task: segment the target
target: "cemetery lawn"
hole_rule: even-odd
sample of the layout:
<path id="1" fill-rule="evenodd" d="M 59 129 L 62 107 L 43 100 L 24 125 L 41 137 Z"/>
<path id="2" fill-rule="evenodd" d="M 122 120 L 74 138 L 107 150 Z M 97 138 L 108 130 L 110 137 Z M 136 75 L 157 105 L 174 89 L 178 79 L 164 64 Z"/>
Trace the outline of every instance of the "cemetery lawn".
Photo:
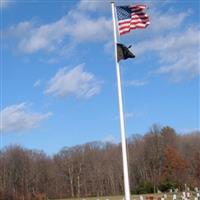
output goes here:
<path id="1" fill-rule="evenodd" d="M 60 199 L 51 199 L 54 200 L 98 200 L 96 199 L 103 200 L 123 200 L 123 196 L 107 196 L 103 197 L 94 197 L 80 198 L 76 198 Z M 153 196 L 155 198 L 162 197 L 163 194 L 143 194 L 142 197 L 143 195 L 144 199 L 145 200 L 146 196 Z M 131 198 L 132 196 L 132 200 L 139 200 L 139 196 L 141 195 L 132 195 Z M 167 200 L 172 200 L 172 195 L 170 194 L 166 195 L 168 196 Z"/>
<path id="2" fill-rule="evenodd" d="M 106 196 L 108 197 L 104 196 L 106 197 L 92 197 L 88 198 L 90 197 L 86 198 L 76 198 L 62 199 L 53 199 L 56 200 L 84 200 L 82 199 L 87 200 L 98 200 L 96 199 L 103 200 L 107 200 L 105 199 L 114 200 L 121 200 L 124 198 L 121 196 L 108 196 L 110 197 Z"/>

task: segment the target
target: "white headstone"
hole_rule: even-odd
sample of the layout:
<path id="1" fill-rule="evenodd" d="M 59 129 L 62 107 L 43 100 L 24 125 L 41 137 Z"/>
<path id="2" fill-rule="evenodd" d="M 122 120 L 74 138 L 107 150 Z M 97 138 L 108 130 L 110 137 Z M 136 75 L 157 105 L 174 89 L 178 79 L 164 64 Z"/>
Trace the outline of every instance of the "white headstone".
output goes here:
<path id="1" fill-rule="evenodd" d="M 197 191 L 197 197 L 200 197 L 200 195 Z"/>
<path id="2" fill-rule="evenodd" d="M 190 192 L 187 192 L 186 197 L 189 198 L 190 198 Z"/>
<path id="3" fill-rule="evenodd" d="M 198 197 L 194 197 L 194 200 L 198 200 Z"/>
<path id="4" fill-rule="evenodd" d="M 176 194 L 173 194 L 173 200 L 176 200 Z"/>
<path id="5" fill-rule="evenodd" d="M 167 199 L 167 194 L 164 194 L 164 198 Z"/>
<path id="6" fill-rule="evenodd" d="M 163 197 L 161 197 L 161 200 L 165 200 L 165 198 Z"/>
<path id="7" fill-rule="evenodd" d="M 185 192 L 182 193 L 184 198 L 185 196 L 186 198 L 186 193 Z"/>
<path id="8" fill-rule="evenodd" d="M 144 200 L 143 196 L 141 194 L 139 197 L 140 200 Z"/>

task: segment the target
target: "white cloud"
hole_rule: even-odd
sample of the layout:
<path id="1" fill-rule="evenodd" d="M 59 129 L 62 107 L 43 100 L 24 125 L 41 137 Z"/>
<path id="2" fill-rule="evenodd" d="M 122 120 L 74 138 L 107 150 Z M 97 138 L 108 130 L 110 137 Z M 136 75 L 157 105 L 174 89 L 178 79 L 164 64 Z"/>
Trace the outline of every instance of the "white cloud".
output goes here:
<path id="1" fill-rule="evenodd" d="M 149 52 L 153 53 L 154 52 L 159 55 L 159 61 L 161 65 L 160 69 L 155 70 L 156 73 L 165 74 L 169 74 L 172 81 L 179 81 L 187 79 L 191 79 L 200 74 L 199 50 L 200 40 L 200 29 L 196 27 L 190 27 L 183 31 L 179 31 L 174 33 L 170 33 L 166 35 L 162 35 L 158 37 L 156 36 L 150 39 L 139 43 L 134 46 L 135 51 L 139 54 L 143 54 Z"/>
<path id="2" fill-rule="evenodd" d="M 135 120 L 135 118 L 139 118 L 143 117 L 143 114 L 134 112 L 130 112 L 126 111 L 128 112 L 124 112 L 124 118 L 127 120 L 134 118 Z M 118 120 L 119 118 L 119 114 L 116 114 L 114 118 Z"/>
<path id="3" fill-rule="evenodd" d="M 185 134 L 198 133 L 200 133 L 200 127 L 196 127 L 198 128 L 188 128 L 180 130 L 179 132 Z"/>
<path id="4" fill-rule="evenodd" d="M 185 47 L 188 47 L 193 46 L 198 47 L 200 40 L 200 32 L 199 28 L 195 27 L 191 27 L 186 30 L 167 34 L 168 35 L 155 36 L 155 37 L 144 41 L 139 43 L 134 46 L 134 49 L 136 49 L 138 54 L 147 52 L 148 51 L 166 51 L 170 52 L 173 51 L 173 52 L 181 49 L 185 49 Z"/>
<path id="5" fill-rule="evenodd" d="M 160 33 L 165 31 L 168 30 L 176 29 L 181 26 L 181 25 L 188 16 L 190 16 L 191 12 L 191 10 L 189 10 L 185 12 L 180 12 L 180 13 L 169 11 L 165 13 L 161 12 L 161 13 L 157 10 L 159 9 L 150 9 L 148 13 L 149 13 L 151 24 L 149 27 L 149 32 Z"/>
<path id="6" fill-rule="evenodd" d="M 68 33 L 71 37 L 71 38 L 77 42 L 88 41 L 94 41 L 98 42 L 99 41 L 103 41 L 107 40 L 112 32 L 112 23 L 111 19 L 108 19 L 104 17 L 100 17 L 96 19 L 88 16 L 81 13 L 75 12 L 71 12 L 70 14 L 69 12 L 68 18 L 70 18 L 69 22 L 70 30 Z"/>
<path id="7" fill-rule="evenodd" d="M 125 112 L 125 118 L 126 120 L 131 119 L 141 119 L 145 117 L 146 115 L 146 113 L 136 112 Z"/>
<path id="8" fill-rule="evenodd" d="M 98 11 L 102 12 L 102 11 L 111 13 L 111 1 L 109 0 L 80 0 L 80 1 L 78 5 L 78 9 L 80 9 L 82 11 L 98 12 Z M 115 5 L 129 5 L 133 4 L 132 0 L 128 0 L 124 1 L 120 0 L 115 0 Z"/>
<path id="9" fill-rule="evenodd" d="M 115 137 L 111 134 L 107 135 L 104 139 L 103 137 L 102 142 L 109 143 L 116 143 L 116 141 Z"/>
<path id="10" fill-rule="evenodd" d="M 83 11 L 91 11 L 108 10 L 110 7 L 110 1 L 108 0 L 95 1 L 81 0 L 78 5 L 78 8 Z"/>
<path id="11" fill-rule="evenodd" d="M 146 80 L 130 80 L 132 81 L 128 81 L 127 84 L 128 86 L 141 87 L 147 85 L 149 82 Z"/>
<path id="12" fill-rule="evenodd" d="M 125 118 L 126 120 L 133 119 L 141 119 L 145 118 L 146 114 L 147 113 L 135 112 L 125 112 Z"/>
<path id="13" fill-rule="evenodd" d="M 108 19 L 104 17 L 100 17 L 96 18 L 88 16 L 88 15 L 81 12 L 70 11 L 67 15 L 56 21 L 52 23 L 42 24 L 44 25 L 38 25 L 30 21 L 21 22 L 18 24 L 9 28 L 8 31 L 8 35 L 11 35 L 17 38 L 17 42 L 18 50 L 24 53 L 30 54 L 35 53 L 41 50 L 48 52 L 50 52 L 57 49 L 61 50 L 60 46 L 63 46 L 63 42 L 68 36 L 73 43 L 78 43 L 88 41 L 94 41 L 98 42 L 107 40 L 110 36 L 112 29 L 111 19 Z"/>
<path id="14" fill-rule="evenodd" d="M 176 10 L 170 8 L 164 13 L 159 11 L 157 7 L 147 10 L 151 18 L 151 23 L 147 30 L 144 33 L 148 39 L 144 39 L 140 42 L 134 45 L 134 52 L 136 52 L 136 55 L 145 54 L 149 53 L 149 55 L 154 56 L 158 56 L 156 58 L 160 67 L 153 72 L 157 74 L 167 74 L 170 80 L 174 82 L 177 82 L 194 78 L 200 74 L 199 50 L 200 40 L 200 30 L 198 25 L 192 24 L 188 27 L 184 26 L 188 23 L 187 20 L 194 13 L 189 9 L 184 12 L 176 12 Z"/>
<path id="15" fill-rule="evenodd" d="M 34 25 L 33 21 L 24 21 L 22 22 L 21 22 L 14 26 L 14 25 L 9 28 L 6 32 L 8 35 L 9 36 L 22 37 L 22 34 L 26 36 L 30 31 L 33 27 Z"/>
<path id="16" fill-rule="evenodd" d="M 22 52 L 31 54 L 42 50 L 49 52 L 53 51 L 57 53 L 61 56 L 68 54 L 80 43 L 85 42 L 104 42 L 104 47 L 106 51 L 113 52 L 108 50 L 112 47 L 110 40 L 112 34 L 112 21 L 110 17 L 94 16 L 93 12 L 97 12 L 100 10 L 107 10 L 110 5 L 109 1 L 105 0 L 99 1 L 92 1 L 82 0 L 75 6 L 76 9 L 69 11 L 67 15 L 52 23 L 50 23 L 39 25 L 30 21 L 22 22 L 10 28 L 10 30 L 17 38 L 17 43 L 18 49 Z M 198 53 L 199 35 L 199 29 L 191 27 L 186 30 L 183 30 L 183 25 L 187 23 L 187 19 L 193 14 L 192 10 L 188 9 L 184 12 L 178 12 L 174 9 L 168 8 L 165 12 L 161 12 L 160 6 L 164 5 L 166 2 L 169 3 L 169 1 L 165 1 L 151 6 L 147 12 L 150 16 L 151 24 L 143 33 L 143 41 L 134 46 L 134 51 L 137 55 L 151 51 L 158 54 L 159 60 L 162 65 L 155 73 L 169 74 L 172 80 L 182 80 L 187 78 L 184 74 L 190 73 L 189 79 L 199 74 L 199 69 L 198 65 L 199 61 L 197 51 Z M 133 32 L 137 38 L 141 39 L 141 32 Z M 145 33 L 148 39 L 149 40 L 144 41 Z M 154 3 L 149 1 L 148 5 Z M 139 83 L 132 83 L 134 84 L 139 86 Z M 131 34 L 127 37 L 132 37 Z"/>
<path id="17" fill-rule="evenodd" d="M 20 30 L 20 25 L 22 26 L 23 23 L 18 24 L 16 27 L 13 27 L 13 31 L 15 32 L 15 29 L 22 33 L 22 29 L 24 32 L 24 36 L 20 35 L 19 40 L 18 46 L 19 50 L 20 50 L 25 53 L 34 53 L 40 50 L 50 51 L 54 50 L 57 45 L 62 41 L 68 29 L 66 26 L 65 18 L 61 18 L 61 19 L 54 23 L 42 25 L 38 27 L 33 27 L 33 23 L 31 29 L 29 26 L 28 28 L 28 22 L 26 22 L 27 24 L 27 28 L 26 26 L 23 30 L 22 27 Z"/>
<path id="18" fill-rule="evenodd" d="M 107 42 L 104 44 L 104 50 L 105 52 L 113 57 L 114 57 L 114 44 L 113 40 L 111 40 Z"/>
<path id="19" fill-rule="evenodd" d="M 41 84 L 41 80 L 39 79 L 35 81 L 34 86 L 35 87 L 39 87 Z"/>
<path id="20" fill-rule="evenodd" d="M 2 119 L 2 123 L 0 127 L 1 132 L 7 133 L 10 132 L 21 132 L 28 131 L 37 127 L 38 127 L 39 123 L 49 118 L 52 114 L 53 113 L 46 113 L 44 114 L 27 111 L 27 104 L 25 103 L 20 103 L 22 104 L 12 105 L 7 107 L 3 109 L 0 113 L 1 119 Z"/>
<path id="21" fill-rule="evenodd" d="M 156 69 L 156 73 L 163 74 L 169 74 L 170 76 L 170 80 L 174 82 L 179 82 L 179 81 L 191 79 L 199 75 L 200 75 L 200 59 L 199 61 L 200 56 L 200 52 L 196 52 L 196 49 L 189 49 L 191 50 L 180 51 L 177 56 L 177 60 L 174 62 L 161 66 L 157 71 Z"/>
<path id="22" fill-rule="evenodd" d="M 65 97 L 73 95 L 79 98 L 89 98 L 99 93 L 101 88 L 101 81 L 97 81 L 93 74 L 92 74 L 88 72 L 84 71 L 84 65 L 82 64 L 77 66 L 70 70 L 67 70 L 67 68 L 63 68 L 58 71 L 53 78 L 49 81 L 48 86 L 45 92 L 47 94 L 60 97 Z"/>

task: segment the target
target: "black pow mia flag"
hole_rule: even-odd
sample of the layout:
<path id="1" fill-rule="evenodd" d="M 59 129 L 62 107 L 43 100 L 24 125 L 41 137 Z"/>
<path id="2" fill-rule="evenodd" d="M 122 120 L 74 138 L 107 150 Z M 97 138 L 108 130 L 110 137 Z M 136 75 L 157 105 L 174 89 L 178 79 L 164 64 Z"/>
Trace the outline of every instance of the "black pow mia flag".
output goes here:
<path id="1" fill-rule="evenodd" d="M 125 60 L 129 58 L 135 58 L 135 55 L 129 50 L 131 47 L 132 46 L 126 47 L 125 45 L 118 43 L 117 44 L 117 61 L 119 62 L 121 60 Z"/>

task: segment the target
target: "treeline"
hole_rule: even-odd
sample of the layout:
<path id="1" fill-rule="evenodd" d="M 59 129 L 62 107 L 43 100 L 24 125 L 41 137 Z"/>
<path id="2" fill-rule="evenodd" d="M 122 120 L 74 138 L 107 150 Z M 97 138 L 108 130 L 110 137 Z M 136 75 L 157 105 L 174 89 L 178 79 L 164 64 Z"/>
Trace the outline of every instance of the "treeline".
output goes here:
<path id="1" fill-rule="evenodd" d="M 121 144 L 117 144 L 97 142 L 95 142 L 68 148 L 64 148 L 59 152 L 53 156 L 49 157 L 42 151 L 29 150 L 19 146 L 9 146 L 0 151 L 0 200 L 25 200 L 53 198 L 85 197 L 92 196 L 119 195 L 124 193 L 121 148 Z M 191 133 L 186 135 L 177 134 L 174 129 L 167 127 L 162 127 L 154 126 L 143 136 L 133 136 L 127 140 L 128 148 L 129 167 L 131 190 L 132 193 L 144 193 L 155 192 L 158 190 L 165 191 L 171 188 L 176 188 L 183 189 L 185 184 L 191 187 L 200 187 L 200 132 Z"/>

